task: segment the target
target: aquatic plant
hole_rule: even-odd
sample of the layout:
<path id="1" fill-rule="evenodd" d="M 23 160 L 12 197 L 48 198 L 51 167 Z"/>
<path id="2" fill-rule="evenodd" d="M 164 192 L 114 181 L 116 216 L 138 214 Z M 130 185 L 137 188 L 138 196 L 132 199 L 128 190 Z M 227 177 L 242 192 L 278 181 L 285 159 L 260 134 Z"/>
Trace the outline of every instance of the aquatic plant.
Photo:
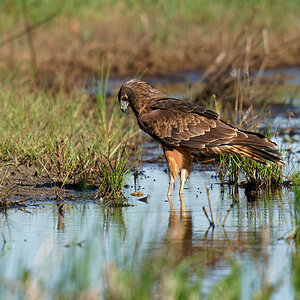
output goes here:
<path id="1" fill-rule="evenodd" d="M 299 299 L 300 297 L 300 259 L 299 248 L 298 248 L 293 256 L 291 260 L 292 271 L 293 285 L 295 289 L 295 299 Z"/>
<path id="2" fill-rule="evenodd" d="M 294 212 L 295 222 L 296 226 L 300 229 L 300 186 L 298 185 L 294 187 L 294 194 L 295 198 L 294 203 Z"/>
<path id="3" fill-rule="evenodd" d="M 127 165 L 127 158 L 125 152 L 125 145 L 123 148 L 113 160 L 105 156 L 100 165 L 101 176 L 99 189 L 98 192 L 98 197 L 101 201 L 107 205 L 114 206 L 128 206 L 127 200 L 123 193 L 123 186 L 125 183 L 126 177 L 130 170 Z"/>
<path id="4" fill-rule="evenodd" d="M 292 256 L 291 258 L 292 274 L 293 282 L 295 290 L 295 299 L 299 299 L 300 297 L 300 255 L 299 251 L 300 239 L 300 188 L 299 184 L 294 187 L 294 193 L 295 197 L 294 204 L 294 213 L 295 227 L 287 238 L 287 240 L 291 240 L 295 241 L 295 251 Z"/>
<path id="5" fill-rule="evenodd" d="M 241 282 L 241 269 L 239 265 L 233 262 L 232 261 L 231 268 L 231 273 L 224 279 L 219 281 L 214 287 L 208 297 L 206 298 L 210 300 L 217 299 L 241 299 L 241 293 L 242 295 L 241 287 L 242 283 Z"/>
<path id="6" fill-rule="evenodd" d="M 243 157 L 236 155 L 229 154 L 224 156 L 220 156 L 220 170 L 219 175 L 223 184 L 227 175 L 228 179 L 228 182 L 232 184 L 239 184 L 244 185 L 250 187 L 256 187 L 260 188 L 263 187 L 282 186 L 284 180 L 284 176 L 283 171 L 284 167 L 279 165 L 271 164 L 268 166 L 263 165 L 248 158 Z M 244 181 L 240 183 L 240 178 L 244 179 Z"/>

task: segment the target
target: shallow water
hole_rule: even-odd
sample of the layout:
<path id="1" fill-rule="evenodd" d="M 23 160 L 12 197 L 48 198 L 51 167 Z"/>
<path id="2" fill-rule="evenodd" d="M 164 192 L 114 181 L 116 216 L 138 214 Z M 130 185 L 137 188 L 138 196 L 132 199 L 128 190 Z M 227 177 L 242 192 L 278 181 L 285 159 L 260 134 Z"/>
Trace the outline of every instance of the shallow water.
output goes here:
<path id="1" fill-rule="evenodd" d="M 175 86 L 181 84 L 187 85 L 201 82 L 201 78 L 204 73 L 204 70 L 197 70 L 193 71 L 187 71 L 181 72 L 174 74 L 170 74 L 157 77 L 143 77 L 143 79 L 151 84 L 156 85 L 173 85 Z M 275 81 L 275 83 L 278 79 L 281 85 L 292 86 L 300 86 L 300 70 L 299 66 L 294 68 L 284 68 L 266 69 L 262 74 L 262 79 L 266 79 Z M 103 86 L 99 85 L 94 81 L 87 85 L 87 89 L 90 94 L 96 94 L 105 90 L 107 93 L 107 95 L 114 95 L 118 90 L 122 84 L 128 80 L 132 79 L 132 76 L 131 77 L 119 79 L 115 78 L 111 78 L 106 82 L 106 88 L 103 82 Z M 257 75 L 257 71 L 253 71 L 250 75 L 254 79 Z M 232 74 L 237 72 L 233 70 Z M 228 76 L 232 76 L 229 73 Z"/>
<path id="2" fill-rule="evenodd" d="M 171 207 L 166 197 L 168 178 L 163 166 L 145 164 L 140 169 L 141 173 L 135 182 L 133 174 L 129 178 L 125 192 L 134 206 L 115 210 L 107 209 L 93 200 L 93 193 L 84 196 L 85 200 L 65 205 L 65 216 L 61 218 L 54 203 L 27 206 L 26 211 L 10 210 L 0 217 L 2 238 L 0 266 L 1 278 L 15 279 L 21 267 L 38 270 L 45 270 L 47 281 L 54 283 L 60 276 L 56 267 L 72 253 L 70 245 L 90 241 L 95 231 L 95 224 L 103 229 L 98 237 L 104 246 L 95 248 L 91 255 L 97 261 L 102 259 L 105 251 L 105 261 L 120 260 L 121 264 L 126 264 L 124 257 L 131 255 L 138 235 L 142 232 L 142 237 L 137 255 L 141 257 L 149 249 L 158 249 L 164 246 L 167 241 L 175 247 L 181 247 L 182 253 L 198 253 L 203 256 L 204 280 L 203 291 L 205 295 L 213 285 L 231 271 L 229 259 L 232 255 L 242 266 L 243 299 L 250 299 L 251 292 L 261 284 L 260 271 L 271 282 L 279 286 L 272 299 L 282 299 L 283 295 L 289 299 L 293 299 L 293 290 L 289 276 L 290 272 L 290 255 L 293 248 L 282 237 L 286 236 L 294 226 L 292 216 L 293 192 L 285 188 L 270 195 L 261 195 L 260 200 L 250 201 L 242 188 L 236 192 L 228 187 L 222 188 L 215 177 L 216 171 L 197 171 L 197 165 L 184 190 L 185 209 L 182 205 L 178 195 L 178 183 L 172 196 L 174 208 Z M 203 205 L 210 216 L 206 188 L 208 187 L 214 221 L 217 226 L 211 229 L 202 209 Z M 147 204 L 130 195 L 136 189 L 149 196 Z M 230 205 L 234 205 L 226 220 L 224 227 L 221 226 Z M 86 248 L 78 246 L 80 252 Z M 83 195 L 78 194 L 77 198 L 82 199 Z"/>

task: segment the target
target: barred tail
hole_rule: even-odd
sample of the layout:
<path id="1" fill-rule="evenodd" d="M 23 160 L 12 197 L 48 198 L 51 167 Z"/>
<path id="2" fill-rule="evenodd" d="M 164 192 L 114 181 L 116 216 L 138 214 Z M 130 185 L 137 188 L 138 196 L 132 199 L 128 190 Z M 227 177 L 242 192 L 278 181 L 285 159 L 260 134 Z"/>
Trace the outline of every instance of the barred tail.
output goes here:
<path id="1" fill-rule="evenodd" d="M 276 148 L 275 150 L 276 143 L 268 140 L 262 135 L 257 133 L 242 131 L 242 132 L 247 134 L 248 138 L 238 138 L 235 140 L 230 141 L 230 143 L 221 145 L 216 147 L 211 147 L 209 151 L 220 154 L 227 153 L 234 153 L 245 156 L 249 158 L 259 162 L 265 165 L 269 165 L 268 161 L 272 162 L 278 165 L 284 165 L 287 163 L 283 160 L 283 156 Z"/>
<path id="2" fill-rule="evenodd" d="M 236 153 L 242 155 L 259 162 L 265 165 L 269 165 L 267 161 L 273 162 L 274 163 L 278 165 L 284 165 L 287 163 L 282 159 L 283 155 L 280 152 L 275 149 L 258 145 L 229 145 L 231 146 L 227 146 L 228 150 L 232 150 L 229 152 Z"/>

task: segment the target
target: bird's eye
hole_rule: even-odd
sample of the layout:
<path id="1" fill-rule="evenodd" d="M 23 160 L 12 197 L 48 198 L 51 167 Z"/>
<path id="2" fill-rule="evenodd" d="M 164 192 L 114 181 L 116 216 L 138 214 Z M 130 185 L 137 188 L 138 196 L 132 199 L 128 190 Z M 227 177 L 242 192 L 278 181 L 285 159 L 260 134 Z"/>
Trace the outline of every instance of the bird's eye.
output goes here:
<path id="1" fill-rule="evenodd" d="M 128 99 L 128 98 L 127 94 L 125 94 L 121 97 L 121 101 L 127 101 Z"/>

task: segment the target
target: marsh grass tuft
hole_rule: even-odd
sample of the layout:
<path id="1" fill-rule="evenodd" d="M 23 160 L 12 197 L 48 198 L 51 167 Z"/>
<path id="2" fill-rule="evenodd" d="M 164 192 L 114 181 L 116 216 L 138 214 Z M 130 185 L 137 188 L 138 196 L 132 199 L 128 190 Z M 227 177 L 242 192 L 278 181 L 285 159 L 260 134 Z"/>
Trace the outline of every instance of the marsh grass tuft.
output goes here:
<path id="1" fill-rule="evenodd" d="M 123 193 L 123 186 L 125 182 L 127 176 L 130 170 L 127 166 L 127 159 L 125 153 L 125 146 L 123 146 L 123 150 L 119 151 L 117 156 L 112 160 L 105 156 L 100 165 L 100 169 L 101 175 L 100 184 L 98 193 L 98 197 L 102 202 L 111 206 L 127 206 L 129 205 L 126 198 Z"/>
<path id="2" fill-rule="evenodd" d="M 220 157 L 220 168 L 219 177 L 221 178 L 221 182 L 225 184 L 225 179 L 227 175 L 230 184 L 238 184 L 245 185 L 249 187 L 276 187 L 282 186 L 284 181 L 283 166 L 272 164 L 268 166 L 263 165 L 246 157 L 239 156 L 234 154 L 228 154 Z M 239 179 L 242 177 L 245 180 L 239 184 Z"/>
<path id="3" fill-rule="evenodd" d="M 220 169 L 219 176 L 222 183 L 225 183 L 225 177 L 227 176 L 230 184 L 238 185 L 239 184 L 244 185 L 251 189 L 263 187 L 278 187 L 282 185 L 284 181 L 284 174 L 283 172 L 284 168 L 282 165 L 278 165 L 271 163 L 268 165 L 264 165 L 247 157 L 234 154 L 226 154 L 220 156 Z M 229 116 L 239 128 L 243 128 L 249 131 L 256 132 L 264 118 L 263 114 L 264 109 L 261 110 L 260 114 L 256 114 L 251 106 L 244 112 L 244 103 L 246 99 L 251 103 L 253 102 L 253 95 L 245 93 L 245 87 L 251 88 L 253 94 L 255 85 L 253 83 L 249 83 L 246 76 L 241 84 L 237 78 L 236 87 L 236 93 L 235 110 L 231 109 L 234 115 Z M 268 121 L 267 136 L 268 139 L 273 140 L 270 133 L 272 128 L 271 120 L 270 117 Z M 215 104 L 224 105 L 223 101 L 219 101 Z M 245 182 L 239 183 L 241 178 Z M 249 66 L 244 66 L 247 71 Z"/>

